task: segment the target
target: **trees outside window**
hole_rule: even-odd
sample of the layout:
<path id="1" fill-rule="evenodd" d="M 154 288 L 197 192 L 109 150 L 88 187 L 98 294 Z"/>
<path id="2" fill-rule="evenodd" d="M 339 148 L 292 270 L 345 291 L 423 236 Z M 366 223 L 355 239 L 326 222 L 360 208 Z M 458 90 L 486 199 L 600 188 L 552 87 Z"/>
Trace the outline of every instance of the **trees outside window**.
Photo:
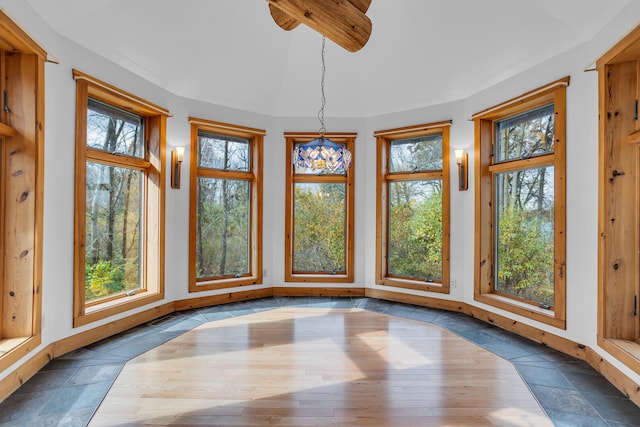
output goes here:
<path id="1" fill-rule="evenodd" d="M 164 145 L 167 111 L 135 96 L 74 70 L 77 88 L 76 153 L 76 173 L 74 326 L 79 326 L 104 317 L 162 299 L 163 295 L 164 217 Z"/>
<path id="2" fill-rule="evenodd" d="M 330 133 L 323 136 L 338 144 L 345 146 L 353 155 L 350 168 L 346 170 L 340 168 L 334 171 L 319 172 L 293 165 L 291 155 L 295 147 L 308 142 L 318 137 L 316 133 L 285 133 L 288 166 L 286 199 L 285 272 L 285 281 L 294 282 L 353 282 L 353 205 L 354 201 L 353 184 L 353 170 L 355 162 L 354 148 L 356 133 L 338 134 Z"/>
<path id="3" fill-rule="evenodd" d="M 86 206 L 85 291 L 85 301 L 89 303 L 124 292 L 138 291 L 141 287 L 140 262 L 141 221 L 144 171 L 133 168 L 117 166 L 87 159 L 86 166 Z M 119 156 L 128 156 L 141 159 L 144 148 L 144 119 L 140 116 L 134 115 L 89 98 L 87 114 L 87 147 L 105 154 Z"/>
<path id="4" fill-rule="evenodd" d="M 190 254 L 190 291 L 194 291 L 262 283 L 261 269 L 262 247 L 261 227 L 262 183 L 262 145 L 265 131 L 192 118 L 190 122 L 192 127 L 191 164 L 191 210 L 192 214 Z"/>
<path id="5" fill-rule="evenodd" d="M 476 141 L 476 197 L 476 283 L 475 298 L 480 301 L 522 314 L 560 327 L 564 327 L 565 249 L 565 100 L 568 78 L 475 115 Z"/>
<path id="6" fill-rule="evenodd" d="M 449 292 L 449 133 L 450 121 L 376 132 L 378 161 L 377 166 L 377 249 L 376 280 L 378 284 L 439 292 Z"/>

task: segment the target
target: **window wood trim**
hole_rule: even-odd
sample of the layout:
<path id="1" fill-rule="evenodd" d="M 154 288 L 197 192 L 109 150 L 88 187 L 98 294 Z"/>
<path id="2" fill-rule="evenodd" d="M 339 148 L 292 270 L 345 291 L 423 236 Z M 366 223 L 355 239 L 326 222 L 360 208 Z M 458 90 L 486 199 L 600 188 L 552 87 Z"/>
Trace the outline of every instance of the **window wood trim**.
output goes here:
<path id="1" fill-rule="evenodd" d="M 598 344 L 617 359 L 635 372 L 640 374 L 640 322 L 639 318 L 640 290 L 640 261 L 637 256 L 640 246 L 640 192 L 638 184 L 640 177 L 640 147 L 637 143 L 640 126 L 637 119 L 637 103 L 640 96 L 640 26 L 637 26 L 597 61 L 599 96 L 599 181 L 598 304 Z"/>
<path id="2" fill-rule="evenodd" d="M 263 207 L 263 150 L 265 130 L 198 118 L 188 117 L 191 128 L 190 171 L 190 208 L 189 245 L 189 293 L 194 292 L 262 284 L 262 253 L 263 243 L 262 239 Z M 199 177 L 251 180 L 250 221 L 250 273 L 239 277 L 226 277 L 198 280 L 196 272 L 196 227 L 197 181 Z M 198 167 L 198 135 L 201 131 L 246 139 L 250 140 L 251 172 L 231 171 L 219 171 L 211 169 Z"/>
<path id="3" fill-rule="evenodd" d="M 376 231 L 376 284 L 395 287 L 441 293 L 450 293 L 450 287 L 450 154 L 449 140 L 451 121 L 443 121 L 427 124 L 377 131 L 373 134 L 376 139 L 377 158 Z M 387 271 L 387 231 L 388 219 L 386 183 L 407 179 L 405 178 L 426 179 L 442 179 L 442 282 L 427 282 L 389 275 Z M 443 146 L 443 170 L 414 173 L 388 173 L 388 144 L 394 140 L 426 136 L 435 134 L 442 134 Z"/>
<path id="4" fill-rule="evenodd" d="M 165 170 L 163 166 L 165 162 L 166 119 L 169 115 L 168 111 L 106 83 L 73 69 L 73 77 L 76 81 L 76 154 L 74 260 L 74 287 L 73 326 L 77 327 L 164 299 L 164 254 Z M 141 170 L 144 177 L 144 192 L 143 209 L 141 253 L 140 261 L 142 268 L 140 281 L 141 289 L 130 295 L 124 294 L 108 297 L 100 301 L 87 303 L 85 299 L 85 251 L 86 165 L 88 161 Z M 145 119 L 145 135 L 146 151 L 144 159 L 125 156 L 117 156 L 87 147 L 86 142 L 88 97 L 102 101 L 111 106 L 129 111 Z"/>
<path id="5" fill-rule="evenodd" d="M 4 108 L 0 113 L 1 132 L 0 154 L 0 206 L 2 210 L 0 228 L 2 239 L 0 243 L 0 371 L 4 370 L 38 346 L 41 342 L 42 284 L 43 193 L 44 189 L 44 65 L 47 55 L 46 51 L 0 9 L 0 93 L 6 92 L 7 112 Z"/>
<path id="6" fill-rule="evenodd" d="M 569 76 L 561 79 L 473 115 L 475 142 L 475 235 L 474 300 L 562 329 L 566 329 L 566 241 L 565 237 L 566 223 L 566 88 L 569 84 Z M 493 202 L 493 177 L 495 173 L 516 169 L 554 165 L 554 303 L 553 310 L 543 309 L 523 300 L 495 292 L 493 288 L 493 264 L 494 242 L 492 225 L 494 221 Z M 543 155 L 526 159 L 494 164 L 492 163 L 494 130 L 494 122 L 501 119 L 548 104 L 553 102 L 555 111 L 554 132 L 554 153 L 550 155 Z"/>
<path id="7" fill-rule="evenodd" d="M 333 132 L 324 134 L 325 137 L 338 144 L 344 144 L 353 155 L 351 164 L 344 175 L 330 174 L 321 176 L 310 174 L 295 174 L 295 169 L 292 160 L 292 152 L 295 144 L 310 142 L 321 135 L 316 132 L 285 132 L 287 173 L 286 177 L 285 210 L 285 282 L 322 283 L 354 283 L 354 187 L 355 145 L 356 133 L 347 132 L 343 133 Z M 345 262 L 346 270 L 344 274 L 334 274 L 294 273 L 293 269 L 294 201 L 294 185 L 298 182 L 312 182 L 345 183 L 346 187 L 345 214 L 346 221 L 345 238 Z"/>

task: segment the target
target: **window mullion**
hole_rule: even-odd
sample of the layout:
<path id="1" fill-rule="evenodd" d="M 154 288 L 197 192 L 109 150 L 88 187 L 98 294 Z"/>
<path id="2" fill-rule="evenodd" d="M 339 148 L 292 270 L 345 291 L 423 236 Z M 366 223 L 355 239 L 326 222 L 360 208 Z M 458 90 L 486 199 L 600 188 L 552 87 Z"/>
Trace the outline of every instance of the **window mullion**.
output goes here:
<path id="1" fill-rule="evenodd" d="M 115 165 L 121 166 L 127 168 L 133 168 L 141 170 L 147 169 L 151 166 L 150 162 L 146 160 L 127 156 L 116 155 L 93 149 L 87 147 L 86 152 L 86 160 L 104 164 Z"/>
<path id="2" fill-rule="evenodd" d="M 555 161 L 555 154 L 549 154 L 547 155 L 539 156 L 523 159 L 497 163 L 489 166 L 488 168 L 491 173 L 498 173 L 511 171 L 521 169 L 533 168 L 553 165 Z"/>

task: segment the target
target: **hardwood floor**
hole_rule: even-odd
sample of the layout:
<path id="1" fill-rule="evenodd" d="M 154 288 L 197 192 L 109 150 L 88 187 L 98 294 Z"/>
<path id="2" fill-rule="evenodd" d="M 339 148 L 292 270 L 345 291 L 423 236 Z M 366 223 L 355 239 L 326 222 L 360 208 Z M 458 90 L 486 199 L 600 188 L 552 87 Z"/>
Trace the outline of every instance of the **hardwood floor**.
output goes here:
<path id="1" fill-rule="evenodd" d="M 547 426 L 552 425 L 511 363 L 433 324 L 357 309 L 328 309 L 287 307 L 204 324 L 131 360 L 125 366 L 91 421 L 90 426 L 120 425 L 313 426 Z"/>

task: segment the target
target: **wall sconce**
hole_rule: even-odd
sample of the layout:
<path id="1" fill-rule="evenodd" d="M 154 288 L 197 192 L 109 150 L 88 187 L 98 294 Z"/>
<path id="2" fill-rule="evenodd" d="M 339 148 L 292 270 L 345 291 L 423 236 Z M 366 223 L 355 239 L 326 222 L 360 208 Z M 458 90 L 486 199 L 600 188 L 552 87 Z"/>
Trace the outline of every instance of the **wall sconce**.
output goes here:
<path id="1" fill-rule="evenodd" d="M 462 149 L 454 149 L 456 161 L 458 168 L 459 191 L 464 191 L 468 189 L 468 154 Z"/>
<path id="2" fill-rule="evenodd" d="M 178 189 L 180 188 L 181 166 L 183 159 L 185 148 L 186 147 L 178 146 L 171 152 L 171 188 Z"/>

